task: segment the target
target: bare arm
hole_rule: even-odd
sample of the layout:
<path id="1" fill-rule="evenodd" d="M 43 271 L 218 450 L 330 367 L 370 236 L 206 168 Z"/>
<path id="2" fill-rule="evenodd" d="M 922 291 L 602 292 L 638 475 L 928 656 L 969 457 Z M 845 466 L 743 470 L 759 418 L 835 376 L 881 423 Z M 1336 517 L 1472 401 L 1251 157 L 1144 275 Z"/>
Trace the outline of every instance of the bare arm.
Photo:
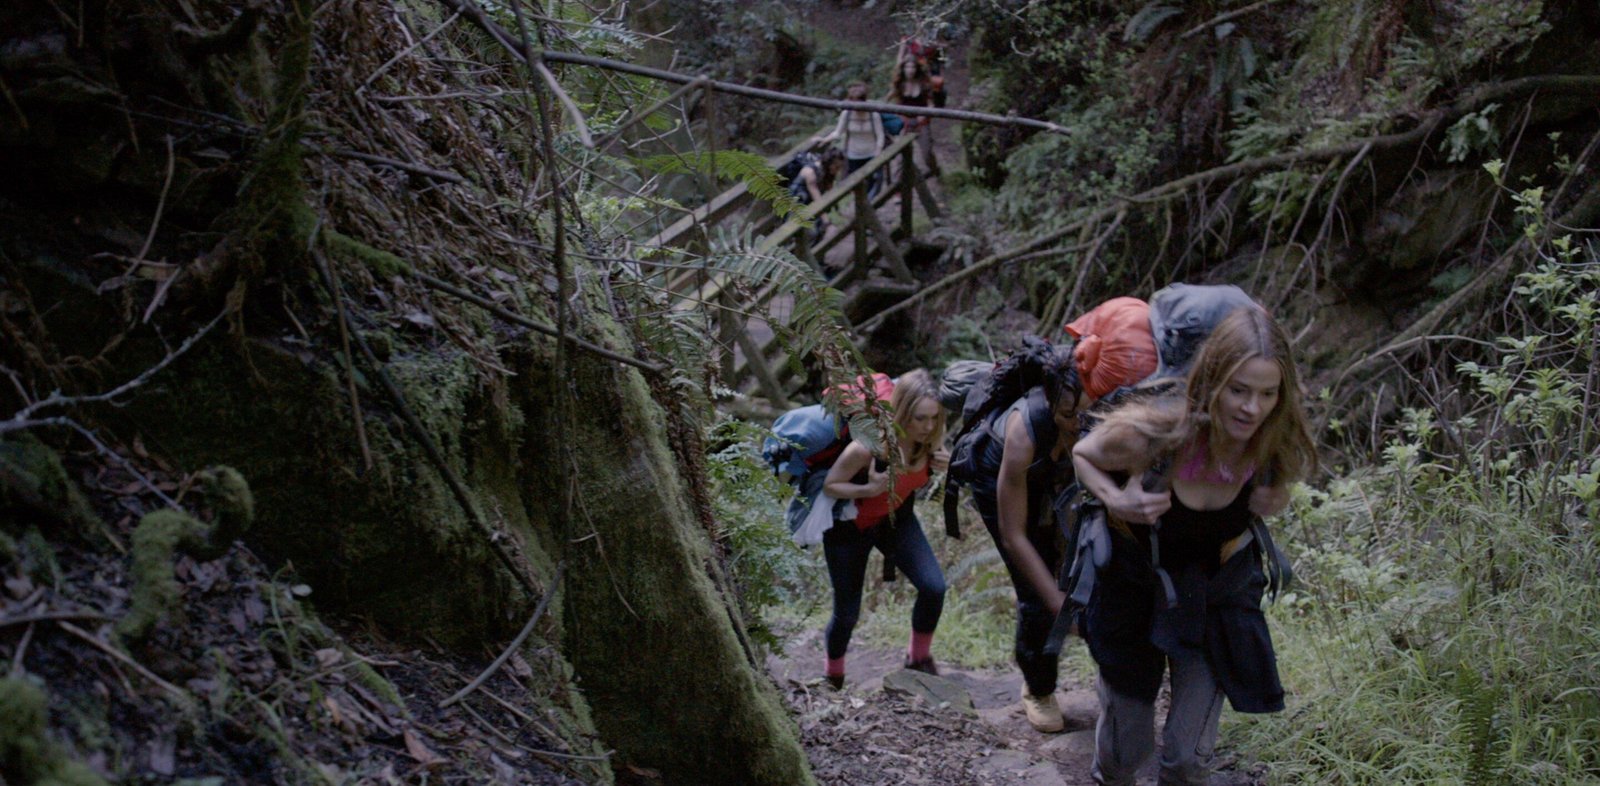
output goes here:
<path id="1" fill-rule="evenodd" d="M 1104 504 L 1111 515 L 1126 523 L 1153 524 L 1171 507 L 1170 491 L 1146 492 L 1138 480 L 1154 461 L 1151 441 L 1129 426 L 1108 425 L 1091 432 L 1073 447 L 1073 462 L 1079 483 Z M 1120 486 L 1112 476 L 1113 472 L 1125 472 L 1131 480 Z"/>
<path id="2" fill-rule="evenodd" d="M 844 137 L 846 131 L 846 127 L 848 111 L 840 111 L 839 119 L 835 127 L 828 133 L 816 139 L 817 144 L 824 144 Z"/>
<path id="3" fill-rule="evenodd" d="M 835 499 L 860 499 L 881 495 L 888 490 L 888 472 L 881 472 L 872 467 L 872 454 L 859 442 L 852 441 L 829 470 L 824 482 L 823 490 Z M 851 480 L 864 468 L 868 469 L 868 481 L 863 484 Z"/>
<path id="4" fill-rule="evenodd" d="M 804 183 L 807 190 L 810 194 L 813 202 L 820 201 L 822 197 L 815 168 L 811 167 L 807 167 L 802 169 L 799 176 Z"/>
<path id="5" fill-rule="evenodd" d="M 1058 588 L 1051 570 L 1028 539 L 1026 530 L 1028 501 L 1027 468 L 1033 459 L 1036 448 L 1028 434 L 1023 413 L 1013 413 L 1006 422 L 1003 455 L 997 481 L 996 505 L 1001 545 L 1019 571 L 1054 614 L 1059 612 L 1066 596 Z"/>

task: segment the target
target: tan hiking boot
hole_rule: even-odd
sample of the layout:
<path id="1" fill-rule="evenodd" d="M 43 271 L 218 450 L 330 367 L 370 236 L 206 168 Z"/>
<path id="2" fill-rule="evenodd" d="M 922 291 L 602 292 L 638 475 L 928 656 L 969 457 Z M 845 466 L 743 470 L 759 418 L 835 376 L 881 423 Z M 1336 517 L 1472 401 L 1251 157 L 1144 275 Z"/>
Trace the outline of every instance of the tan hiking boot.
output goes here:
<path id="1" fill-rule="evenodd" d="M 1064 728 L 1064 719 L 1053 693 L 1042 697 L 1030 695 L 1025 684 L 1021 692 L 1021 697 L 1027 719 L 1034 729 L 1042 733 L 1061 732 Z"/>

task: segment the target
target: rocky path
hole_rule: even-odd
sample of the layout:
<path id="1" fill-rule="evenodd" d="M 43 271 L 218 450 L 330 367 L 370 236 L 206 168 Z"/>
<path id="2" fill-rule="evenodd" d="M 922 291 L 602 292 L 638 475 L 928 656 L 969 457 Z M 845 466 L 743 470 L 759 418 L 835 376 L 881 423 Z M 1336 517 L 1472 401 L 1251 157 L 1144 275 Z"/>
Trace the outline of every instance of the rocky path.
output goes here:
<path id="1" fill-rule="evenodd" d="M 848 681 L 843 691 L 835 691 L 821 677 L 824 660 L 820 630 L 810 630 L 792 637 L 783 652 L 771 655 L 766 665 L 800 727 L 802 740 L 819 783 L 842 786 L 887 786 L 891 784 L 936 784 L 952 786 L 1094 786 L 1090 775 L 1097 704 L 1093 686 L 1074 684 L 1066 675 L 1056 697 L 1067 722 L 1062 733 L 1040 734 L 1027 723 L 1020 704 L 1021 676 L 1013 670 L 966 669 L 957 664 L 941 664 L 941 677 L 901 669 L 901 653 L 857 648 L 850 652 Z M 1261 782 L 1261 772 L 1241 770 L 1223 753 L 1209 786 L 1253 786 Z M 1140 773 L 1138 786 L 1155 786 L 1156 768 L 1153 762 Z"/>

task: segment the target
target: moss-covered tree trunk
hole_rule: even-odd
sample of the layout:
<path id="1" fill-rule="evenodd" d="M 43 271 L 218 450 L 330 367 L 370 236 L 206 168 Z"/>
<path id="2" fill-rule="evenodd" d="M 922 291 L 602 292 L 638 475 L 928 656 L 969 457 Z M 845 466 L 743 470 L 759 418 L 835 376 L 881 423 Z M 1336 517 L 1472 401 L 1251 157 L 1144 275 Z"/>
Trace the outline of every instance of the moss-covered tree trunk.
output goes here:
<path id="1" fill-rule="evenodd" d="M 564 430 L 575 449 L 570 469 L 576 479 L 566 546 L 572 571 L 565 602 L 567 649 L 605 737 L 629 758 L 660 767 L 672 783 L 797 784 L 811 782 L 802 749 L 770 683 L 749 661 L 735 628 L 735 600 L 722 595 L 713 577 L 715 556 L 669 442 L 668 418 L 638 373 L 582 356 L 574 358 L 573 383 L 582 393 Z M 550 481 L 561 482 L 572 476 L 535 453 L 545 448 L 531 443 L 524 462 L 551 467 Z M 553 520 L 559 520 L 559 493 L 545 494 Z M 540 401 L 528 409 L 553 417 L 558 409 Z"/>

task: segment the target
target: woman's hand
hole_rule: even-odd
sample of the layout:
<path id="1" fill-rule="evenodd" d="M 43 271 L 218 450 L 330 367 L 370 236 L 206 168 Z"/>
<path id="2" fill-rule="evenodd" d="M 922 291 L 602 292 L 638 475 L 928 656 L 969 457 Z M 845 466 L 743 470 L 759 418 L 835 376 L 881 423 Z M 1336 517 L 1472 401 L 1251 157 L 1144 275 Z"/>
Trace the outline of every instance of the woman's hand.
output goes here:
<path id="1" fill-rule="evenodd" d="M 867 497 L 875 497 L 886 493 L 889 489 L 889 473 L 885 470 L 881 471 L 876 468 L 876 461 L 868 465 L 868 478 L 866 486 Z"/>
<path id="2" fill-rule="evenodd" d="M 1264 518 L 1281 512 L 1287 507 L 1290 500 L 1290 492 L 1286 486 L 1258 486 L 1253 489 L 1249 501 L 1249 510 L 1254 514 Z"/>
<path id="3" fill-rule="evenodd" d="M 950 451 L 942 447 L 932 453 L 929 460 L 930 464 L 930 471 L 933 473 L 943 472 L 948 469 L 950 458 Z"/>
<path id="4" fill-rule="evenodd" d="M 1103 500 L 1108 513 L 1120 520 L 1128 523 L 1153 524 L 1171 507 L 1171 491 L 1146 492 L 1136 477 L 1120 489 Z"/>

